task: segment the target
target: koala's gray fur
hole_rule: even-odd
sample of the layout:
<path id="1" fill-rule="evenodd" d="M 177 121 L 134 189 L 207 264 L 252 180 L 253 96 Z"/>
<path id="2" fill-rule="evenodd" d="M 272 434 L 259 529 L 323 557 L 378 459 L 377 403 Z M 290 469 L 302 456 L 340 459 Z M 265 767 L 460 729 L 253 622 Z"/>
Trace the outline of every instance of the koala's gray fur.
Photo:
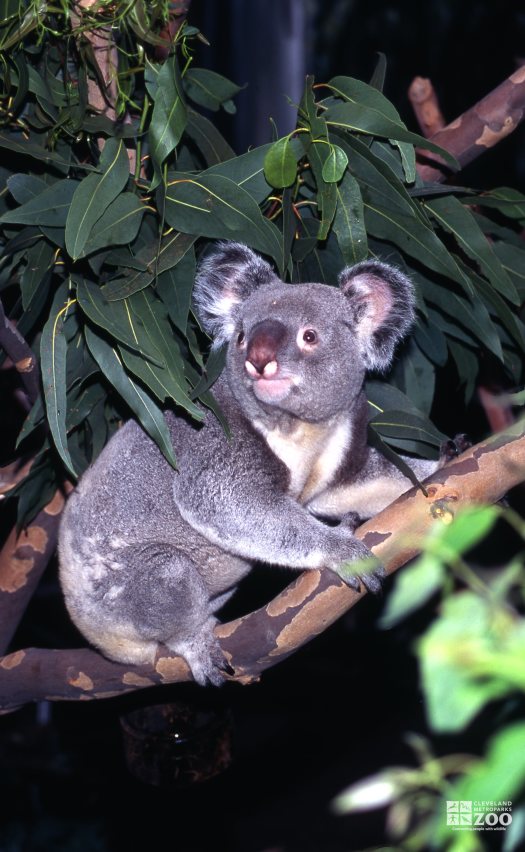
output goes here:
<path id="1" fill-rule="evenodd" d="M 242 244 L 224 243 L 201 266 L 195 286 L 195 304 L 202 323 L 217 345 L 228 343 L 226 369 L 213 389 L 230 425 L 231 438 L 209 413 L 202 429 L 167 411 L 166 418 L 180 467 L 174 471 L 151 440 L 133 420 L 127 423 L 111 440 L 68 501 L 60 532 L 61 580 L 70 614 L 82 633 L 109 658 L 133 664 L 153 661 L 160 642 L 185 657 L 197 682 L 221 683 L 224 660 L 213 634 L 215 615 L 255 560 L 300 570 L 325 567 L 340 573 L 349 583 L 376 588 L 379 583 L 376 574 L 349 577 L 342 565 L 371 554 L 353 535 L 356 519 L 370 517 L 411 486 L 410 481 L 366 443 L 367 405 L 362 386 L 367 369 L 385 370 L 391 362 L 395 345 L 411 326 L 414 309 L 413 287 L 405 276 L 390 266 L 372 260 L 342 271 L 338 289 L 321 284 L 283 285 L 267 263 Z M 410 462 L 420 477 L 436 468 L 436 463 Z M 330 526 L 321 519 L 344 520 L 349 521 Z"/>

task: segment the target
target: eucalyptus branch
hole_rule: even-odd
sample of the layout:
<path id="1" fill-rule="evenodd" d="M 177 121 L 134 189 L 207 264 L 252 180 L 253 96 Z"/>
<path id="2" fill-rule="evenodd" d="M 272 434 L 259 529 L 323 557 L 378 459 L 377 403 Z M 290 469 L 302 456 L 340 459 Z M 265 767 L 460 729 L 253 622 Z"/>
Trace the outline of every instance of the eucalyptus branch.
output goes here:
<path id="1" fill-rule="evenodd" d="M 462 167 L 466 165 L 514 131 L 523 119 L 525 114 L 525 65 L 519 68 L 507 79 L 474 106 L 430 137 L 432 142 L 439 145 L 454 156 Z M 446 180 L 449 174 L 447 165 L 438 156 L 425 151 L 417 167 L 420 177 L 429 182 L 441 182 Z"/>
<path id="2" fill-rule="evenodd" d="M 0 347 L 5 351 L 19 375 L 32 406 L 39 394 L 39 372 L 37 359 L 29 346 L 14 324 L 6 316 L 0 299 Z"/>
<path id="3" fill-rule="evenodd" d="M 466 504 L 496 502 L 510 489 L 525 479 L 525 420 L 471 448 L 425 481 L 425 495 L 420 488 L 413 488 L 375 517 L 361 526 L 355 533 L 381 560 L 388 573 L 392 573 L 417 554 L 427 533 L 444 515 L 449 517 Z M 225 656 L 235 673 L 231 679 L 244 684 L 256 680 L 264 670 L 283 660 L 324 630 L 359 601 L 366 592 L 357 592 L 343 584 L 340 578 L 330 571 L 307 571 L 266 606 L 241 618 L 215 628 Z M 0 706 L 6 710 L 34 700 L 83 700 L 109 697 L 158 684 L 186 681 L 191 678 L 188 666 L 180 657 L 161 652 L 153 665 L 129 666 L 108 661 L 94 651 L 83 649 L 61 651 L 30 648 L 16 651 L 0 660 Z"/>

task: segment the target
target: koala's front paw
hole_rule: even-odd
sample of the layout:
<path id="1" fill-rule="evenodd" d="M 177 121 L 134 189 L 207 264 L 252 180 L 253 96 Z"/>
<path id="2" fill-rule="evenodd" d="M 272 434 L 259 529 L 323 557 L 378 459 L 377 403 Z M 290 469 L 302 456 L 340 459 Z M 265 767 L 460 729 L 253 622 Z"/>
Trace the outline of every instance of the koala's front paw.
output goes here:
<path id="1" fill-rule="evenodd" d="M 359 592 L 363 586 L 370 592 L 376 594 L 381 591 L 383 581 L 386 576 L 386 572 L 380 562 L 364 544 L 356 539 L 352 549 L 354 552 L 350 560 L 344 562 L 334 569 L 338 576 L 349 586 Z"/>

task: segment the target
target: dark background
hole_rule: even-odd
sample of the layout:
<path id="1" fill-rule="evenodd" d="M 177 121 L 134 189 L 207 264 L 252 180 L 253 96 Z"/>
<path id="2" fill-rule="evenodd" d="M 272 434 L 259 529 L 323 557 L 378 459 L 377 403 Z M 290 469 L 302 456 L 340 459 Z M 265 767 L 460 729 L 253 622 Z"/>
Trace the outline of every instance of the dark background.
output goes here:
<path id="1" fill-rule="evenodd" d="M 375 625 L 383 600 L 370 598 L 286 663 L 266 673 L 259 685 L 205 691 L 189 686 L 140 693 L 130 698 L 87 704 L 43 704 L 0 718 L 0 852 L 70 850 L 107 852 L 164 848 L 181 852 L 220 850 L 227 852 L 342 852 L 385 843 L 383 812 L 345 818 L 332 815 L 329 803 L 346 785 L 387 765 L 414 762 L 402 737 L 408 731 L 427 733 L 412 646 L 431 614 L 431 607 L 392 631 L 379 632 Z M 451 121 L 506 78 L 524 59 L 525 4 L 508 0 L 438 0 L 389 2 L 358 0 L 193 0 L 189 20 L 203 30 L 212 45 L 196 56 L 196 65 L 206 65 L 247 86 L 237 100 L 237 117 L 222 116 L 221 128 L 238 152 L 272 138 L 271 115 L 281 135 L 294 127 L 295 114 L 286 97 L 297 103 L 306 73 L 313 73 L 320 82 L 340 73 L 369 80 L 379 51 L 387 55 L 388 65 L 385 91 L 411 129 L 417 129 L 406 95 L 414 75 L 431 77 L 447 120 Z M 234 761 L 229 769 L 212 780 L 184 789 L 150 786 L 133 779 L 124 766 L 119 717 L 145 702 L 181 700 L 214 714 L 232 713 L 234 732 Z M 52 565 L 14 641 L 14 646 L 72 647 L 82 642 L 67 622 Z M 518 131 L 463 172 L 462 181 L 486 188 L 504 184 L 524 190 L 523 130 Z M 275 593 L 266 576 L 258 573 L 242 592 L 236 606 L 245 610 Z M 472 727 L 468 738 L 434 741 L 439 752 L 477 750 L 483 729 L 483 718 Z M 2 456 L 13 438 L 4 414 Z M 276 582 L 281 585 L 288 581 L 283 571 Z M 3 376 L 2 394 L 9 393 Z"/>

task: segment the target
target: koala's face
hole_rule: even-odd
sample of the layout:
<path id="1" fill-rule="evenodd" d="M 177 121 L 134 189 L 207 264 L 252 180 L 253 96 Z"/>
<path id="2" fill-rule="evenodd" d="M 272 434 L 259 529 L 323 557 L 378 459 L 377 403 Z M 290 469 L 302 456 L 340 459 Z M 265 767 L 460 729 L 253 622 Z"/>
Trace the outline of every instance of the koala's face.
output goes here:
<path id="1" fill-rule="evenodd" d="M 255 418 L 261 410 L 285 412 L 308 422 L 322 421 L 350 406 L 362 387 L 365 369 L 354 329 L 353 312 L 341 290 L 324 284 L 262 286 L 247 298 L 238 312 L 235 326 L 228 345 L 227 373 L 231 389 L 248 417 Z"/>
<path id="2" fill-rule="evenodd" d="M 194 290 L 194 304 L 203 326 L 213 338 L 215 346 L 228 345 L 227 374 L 231 388 L 245 415 L 254 420 L 263 413 L 284 412 L 309 422 L 318 422 L 351 407 L 362 386 L 366 369 L 385 370 L 391 363 L 395 346 L 408 330 L 414 318 L 414 292 L 410 280 L 394 267 L 376 260 L 365 261 L 342 270 L 337 287 L 321 284 L 285 284 L 278 279 L 269 264 L 244 245 L 236 243 L 221 243 L 216 251 L 201 263 Z"/>

